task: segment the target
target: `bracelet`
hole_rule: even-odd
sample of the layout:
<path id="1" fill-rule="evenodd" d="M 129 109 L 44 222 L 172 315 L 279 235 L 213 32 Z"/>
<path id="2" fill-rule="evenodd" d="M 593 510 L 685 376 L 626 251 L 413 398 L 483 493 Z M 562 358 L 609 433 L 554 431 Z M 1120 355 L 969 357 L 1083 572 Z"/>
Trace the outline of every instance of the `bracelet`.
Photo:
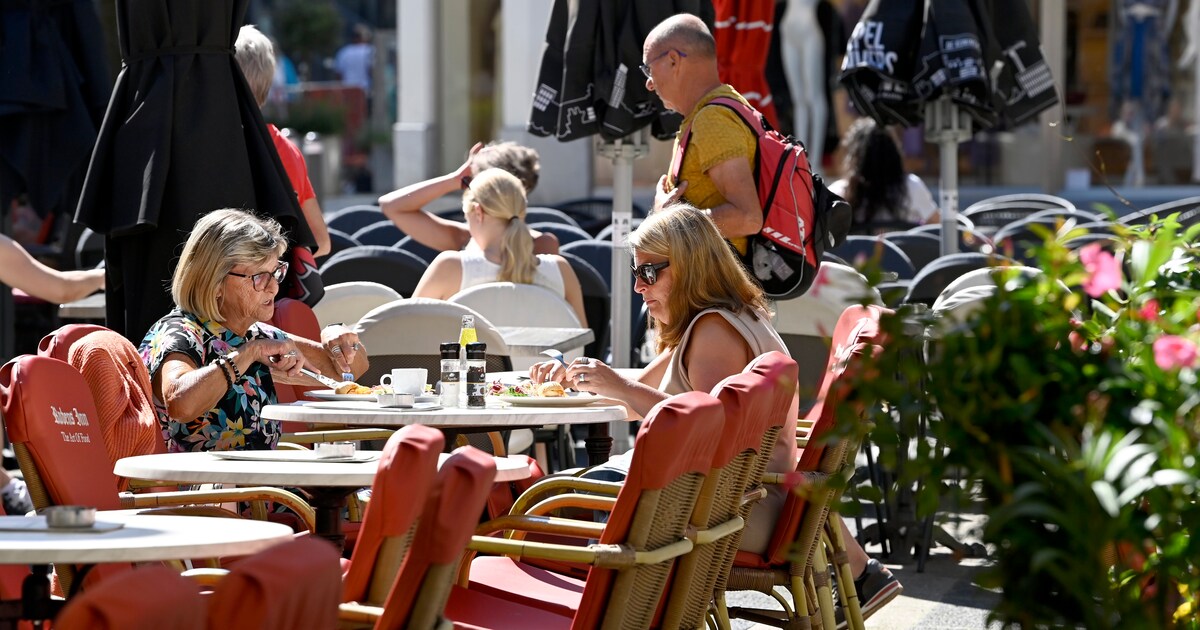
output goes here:
<path id="1" fill-rule="evenodd" d="M 243 376 L 233 360 L 227 355 L 220 355 L 221 359 L 229 366 L 233 374 L 233 382 L 241 382 Z"/>
<path id="2" fill-rule="evenodd" d="M 226 358 L 219 356 L 210 362 L 210 364 L 218 367 L 220 372 L 224 377 L 227 382 L 227 389 L 232 389 L 233 383 L 232 379 L 226 366 Z"/>

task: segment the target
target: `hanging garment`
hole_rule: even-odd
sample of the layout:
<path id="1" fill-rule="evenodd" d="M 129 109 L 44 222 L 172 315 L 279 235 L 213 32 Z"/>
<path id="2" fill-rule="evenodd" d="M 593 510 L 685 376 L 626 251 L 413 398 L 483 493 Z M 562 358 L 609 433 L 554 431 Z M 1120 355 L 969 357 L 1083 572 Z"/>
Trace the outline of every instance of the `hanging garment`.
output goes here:
<path id="1" fill-rule="evenodd" d="M 765 116 L 772 127 L 779 128 L 779 122 L 770 87 L 767 82 L 764 71 L 775 25 L 775 0 L 713 0 L 714 18 L 713 34 L 716 44 L 720 81 L 732 86 L 756 109 Z"/>
<path id="2" fill-rule="evenodd" d="M 1156 120 L 1164 114 L 1171 92 L 1171 66 L 1169 54 L 1169 44 L 1177 9 L 1176 0 L 1119 0 L 1117 10 L 1113 12 L 1117 25 L 1110 69 L 1110 118 L 1117 119 L 1123 103 L 1130 100 L 1136 104 L 1147 120 Z"/>

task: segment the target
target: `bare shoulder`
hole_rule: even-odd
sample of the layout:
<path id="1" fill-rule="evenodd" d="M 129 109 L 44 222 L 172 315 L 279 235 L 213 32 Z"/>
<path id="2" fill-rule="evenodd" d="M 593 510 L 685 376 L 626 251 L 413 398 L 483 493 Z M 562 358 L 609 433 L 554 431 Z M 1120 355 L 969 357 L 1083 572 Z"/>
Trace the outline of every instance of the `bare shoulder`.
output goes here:
<path id="1" fill-rule="evenodd" d="M 703 339 L 706 345 L 711 343 L 716 344 L 737 341 L 744 341 L 742 336 L 737 330 L 725 317 L 718 313 L 710 312 L 700 316 L 693 327 L 691 340 Z"/>

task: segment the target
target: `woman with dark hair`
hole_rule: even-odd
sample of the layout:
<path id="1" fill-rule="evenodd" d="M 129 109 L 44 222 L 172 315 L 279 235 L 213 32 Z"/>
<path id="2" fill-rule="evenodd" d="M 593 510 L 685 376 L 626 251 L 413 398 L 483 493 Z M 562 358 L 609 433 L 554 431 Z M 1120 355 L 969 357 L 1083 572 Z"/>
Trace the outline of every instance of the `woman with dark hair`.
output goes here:
<path id="1" fill-rule="evenodd" d="M 857 227 L 886 222 L 928 223 L 938 220 L 939 212 L 930 192 L 920 178 L 905 171 L 902 156 L 896 141 L 888 131 L 869 118 L 862 118 L 852 123 L 843 140 L 846 150 L 844 161 L 844 177 L 830 185 L 830 190 L 848 201 L 853 209 L 853 225 Z"/>

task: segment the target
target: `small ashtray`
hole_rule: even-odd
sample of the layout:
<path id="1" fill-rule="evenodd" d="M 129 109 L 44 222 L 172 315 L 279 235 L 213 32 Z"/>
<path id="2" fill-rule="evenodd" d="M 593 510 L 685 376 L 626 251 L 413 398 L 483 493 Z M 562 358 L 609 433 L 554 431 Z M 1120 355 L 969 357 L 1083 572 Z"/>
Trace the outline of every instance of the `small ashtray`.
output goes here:
<path id="1" fill-rule="evenodd" d="M 411 408 L 415 403 L 415 395 L 403 393 L 382 393 L 377 395 L 377 404 L 383 408 Z"/>
<path id="2" fill-rule="evenodd" d="M 95 520 L 96 508 L 92 507 L 66 505 L 68 506 L 51 506 L 41 510 L 41 515 L 45 516 L 48 528 L 89 528 L 94 526 Z"/>
<path id="3" fill-rule="evenodd" d="M 355 453 L 355 443 L 351 441 L 345 441 L 343 442 L 333 442 L 319 443 L 316 448 L 317 456 L 321 458 L 348 457 L 353 457 Z"/>

